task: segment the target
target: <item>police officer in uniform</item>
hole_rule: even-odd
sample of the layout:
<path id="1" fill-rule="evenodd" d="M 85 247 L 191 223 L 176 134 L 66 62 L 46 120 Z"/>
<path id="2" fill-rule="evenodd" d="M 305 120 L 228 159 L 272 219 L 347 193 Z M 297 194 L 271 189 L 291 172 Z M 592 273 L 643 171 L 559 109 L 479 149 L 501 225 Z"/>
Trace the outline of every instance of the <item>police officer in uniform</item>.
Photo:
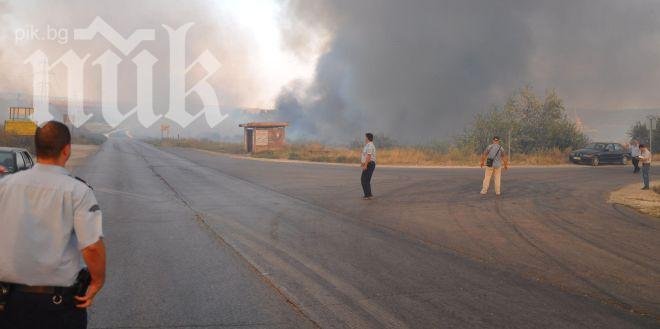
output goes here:
<path id="1" fill-rule="evenodd" d="M 34 168 L 11 175 L 0 180 L 0 283 L 4 292 L 0 307 L 0 328 L 87 328 L 87 309 L 104 284 L 105 278 L 105 248 L 102 238 L 102 214 L 92 190 L 84 181 L 73 177 L 64 167 L 71 153 L 71 137 L 68 127 L 60 122 L 50 121 L 37 129 L 35 140 L 37 163 Z"/>

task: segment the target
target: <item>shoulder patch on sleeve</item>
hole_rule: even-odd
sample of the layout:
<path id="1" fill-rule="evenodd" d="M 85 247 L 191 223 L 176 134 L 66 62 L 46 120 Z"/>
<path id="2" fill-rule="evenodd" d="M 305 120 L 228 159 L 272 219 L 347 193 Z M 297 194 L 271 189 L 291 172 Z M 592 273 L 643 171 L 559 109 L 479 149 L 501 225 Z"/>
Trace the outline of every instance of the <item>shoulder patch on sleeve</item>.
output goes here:
<path id="1" fill-rule="evenodd" d="M 89 188 L 93 190 L 93 187 L 84 180 L 82 178 L 75 176 L 74 178 L 79 181 L 83 183 L 89 187 Z"/>

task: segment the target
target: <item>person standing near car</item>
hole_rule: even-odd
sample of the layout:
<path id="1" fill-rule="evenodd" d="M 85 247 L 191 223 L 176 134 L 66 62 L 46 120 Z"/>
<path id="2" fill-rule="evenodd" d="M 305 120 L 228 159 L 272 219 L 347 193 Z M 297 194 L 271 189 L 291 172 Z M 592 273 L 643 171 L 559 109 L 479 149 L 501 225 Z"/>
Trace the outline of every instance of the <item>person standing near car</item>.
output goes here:
<path id="1" fill-rule="evenodd" d="M 2 296 L 0 300 L 0 328 L 64 328 L 75 329 L 87 327 L 87 309 L 105 283 L 105 249 L 102 230 L 102 214 L 91 187 L 81 180 L 70 175 L 65 166 L 71 154 L 71 136 L 68 127 L 60 122 L 51 121 L 36 129 L 35 139 L 37 165 L 31 169 L 20 172 L 0 180 L 0 281 Z"/>
<path id="2" fill-rule="evenodd" d="M 508 171 L 508 159 L 506 153 L 500 143 L 500 138 L 496 135 L 492 141 L 492 142 L 485 150 L 482 155 L 480 166 L 482 168 L 486 165 L 483 183 L 481 193 L 483 195 L 487 194 L 491 179 L 494 178 L 495 184 L 495 192 L 497 196 L 501 195 L 501 180 L 502 168 Z"/>
<path id="3" fill-rule="evenodd" d="M 630 147 L 632 162 L 634 169 L 633 173 L 637 173 L 640 171 L 639 164 L 639 156 L 641 155 L 639 143 L 637 140 L 632 140 L 631 143 Z"/>
<path id="4" fill-rule="evenodd" d="M 363 199 L 368 200 L 372 199 L 373 197 L 371 189 L 371 180 L 376 164 L 376 150 L 375 146 L 373 142 L 374 137 L 372 133 L 365 133 L 365 145 L 362 152 L 361 157 L 361 168 L 362 166 L 361 182 L 364 194 Z"/>
<path id="5" fill-rule="evenodd" d="M 650 190 L 650 171 L 652 159 L 652 155 L 650 151 L 644 144 L 640 145 L 640 149 L 641 155 L 640 153 L 639 159 L 642 164 L 642 177 L 644 186 L 643 186 L 642 190 Z"/>

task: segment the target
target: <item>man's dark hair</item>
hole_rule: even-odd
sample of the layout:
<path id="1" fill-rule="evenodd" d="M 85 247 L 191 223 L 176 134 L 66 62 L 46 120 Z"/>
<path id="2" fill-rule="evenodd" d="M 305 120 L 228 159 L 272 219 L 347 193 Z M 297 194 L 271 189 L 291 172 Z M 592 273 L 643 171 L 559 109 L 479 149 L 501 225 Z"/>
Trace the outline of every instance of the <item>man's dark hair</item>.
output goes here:
<path id="1" fill-rule="evenodd" d="M 498 136 L 494 136 L 493 139 L 494 140 L 500 141 L 500 137 Z"/>
<path id="2" fill-rule="evenodd" d="M 71 144 L 71 135 L 68 127 L 60 122 L 54 121 L 50 121 L 37 128 L 35 136 L 35 144 L 37 157 L 46 158 L 57 158 L 66 145 Z"/>
<path id="3" fill-rule="evenodd" d="M 375 136 L 371 133 L 367 133 L 365 134 L 366 138 L 370 141 L 373 141 L 374 137 Z"/>
<path id="4" fill-rule="evenodd" d="M 639 148 L 646 148 L 646 145 L 645 144 L 641 144 L 640 143 Z"/>

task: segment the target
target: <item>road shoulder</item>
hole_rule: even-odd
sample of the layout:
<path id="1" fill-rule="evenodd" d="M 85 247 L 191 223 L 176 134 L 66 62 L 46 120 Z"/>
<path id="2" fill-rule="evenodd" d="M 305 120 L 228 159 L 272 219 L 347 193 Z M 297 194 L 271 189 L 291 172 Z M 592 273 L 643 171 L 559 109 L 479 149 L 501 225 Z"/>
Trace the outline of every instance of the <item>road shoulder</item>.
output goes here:
<path id="1" fill-rule="evenodd" d="M 624 205 L 634 209 L 642 213 L 650 215 L 660 219 L 660 195 L 652 190 L 641 190 L 641 183 L 635 183 L 623 187 L 610 193 L 609 203 L 611 203 Z M 655 184 L 656 188 L 659 185 Z"/>

